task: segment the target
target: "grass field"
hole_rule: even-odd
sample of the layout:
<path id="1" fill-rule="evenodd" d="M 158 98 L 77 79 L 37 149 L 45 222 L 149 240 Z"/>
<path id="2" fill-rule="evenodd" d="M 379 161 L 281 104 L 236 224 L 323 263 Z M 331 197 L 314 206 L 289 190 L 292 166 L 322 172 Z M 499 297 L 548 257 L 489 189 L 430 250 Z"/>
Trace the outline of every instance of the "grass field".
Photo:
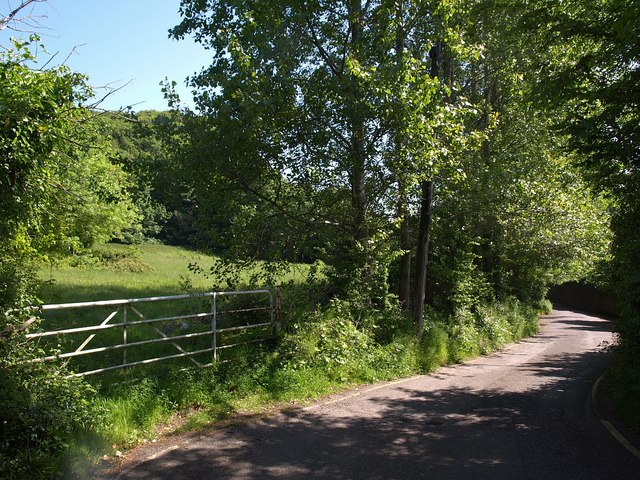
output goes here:
<path id="1" fill-rule="evenodd" d="M 91 255 L 68 259 L 64 264 L 43 266 L 39 273 L 43 283 L 40 293 L 41 300 L 46 304 L 153 297 L 186 294 L 195 294 L 194 298 L 148 303 L 137 303 L 131 308 L 117 307 L 94 307 L 43 312 L 42 329 L 47 330 L 95 326 L 109 318 L 109 324 L 207 313 L 211 311 L 211 299 L 197 294 L 210 291 L 215 278 L 191 271 L 188 266 L 195 263 L 203 272 L 209 272 L 216 258 L 182 248 L 160 245 L 145 245 L 133 247 L 120 245 L 98 246 Z M 169 342 L 153 343 L 130 347 L 125 350 L 111 350 L 74 358 L 70 364 L 72 369 L 81 372 L 120 365 L 126 357 L 126 363 L 211 348 L 211 317 L 196 319 L 170 320 L 152 324 L 134 325 L 126 327 L 126 343 L 157 340 L 164 335 L 205 335 Z M 270 307 L 270 298 L 266 294 L 248 296 L 217 297 L 218 328 L 242 327 L 270 322 L 271 317 L 269 311 L 224 313 L 239 310 Z M 50 354 L 56 351 L 60 353 L 72 352 L 88 341 L 85 350 L 122 344 L 125 333 L 122 327 L 91 333 L 86 332 L 45 338 L 40 341 L 40 346 Z M 269 326 L 223 333 L 217 335 L 218 346 L 262 339 L 271 335 Z M 293 266 L 279 280 L 286 281 L 295 279 L 304 270 L 303 266 Z M 183 358 L 161 364 L 163 367 L 143 367 L 148 370 L 156 370 L 171 365 L 189 364 L 189 359 Z M 203 364 L 211 363 L 211 352 L 199 354 L 193 358 Z M 243 281 L 250 282 L 252 270 L 248 269 L 240 275 Z M 122 374 L 101 374 L 101 378 L 120 378 Z M 264 288 L 265 285 L 247 283 L 245 288 Z"/>
<path id="2" fill-rule="evenodd" d="M 196 263 L 208 271 L 213 264 L 214 258 L 195 251 L 182 248 L 156 244 L 134 246 L 110 245 L 99 248 L 95 252 L 112 252 L 113 261 L 96 262 L 94 257 L 82 258 L 56 265 L 47 264 L 42 266 L 39 272 L 39 278 L 45 282 L 39 293 L 41 299 L 45 304 L 127 298 L 133 298 L 184 293 L 188 289 L 195 291 L 209 291 L 212 281 L 189 270 L 189 264 Z M 119 259 L 117 253 L 122 255 Z"/>

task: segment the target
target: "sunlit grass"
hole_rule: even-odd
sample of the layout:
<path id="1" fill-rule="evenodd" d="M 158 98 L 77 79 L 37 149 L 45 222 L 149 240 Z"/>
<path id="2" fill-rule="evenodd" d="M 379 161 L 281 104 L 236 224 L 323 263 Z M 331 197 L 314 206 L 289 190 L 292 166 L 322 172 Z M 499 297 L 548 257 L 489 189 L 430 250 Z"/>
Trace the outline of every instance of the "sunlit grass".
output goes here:
<path id="1" fill-rule="evenodd" d="M 41 300 L 45 303 L 59 303 L 142 297 L 184 293 L 186 286 L 195 291 L 210 291 L 212 280 L 189 270 L 189 264 L 196 263 L 207 269 L 213 264 L 215 258 L 197 252 L 178 247 L 151 244 L 134 247 L 137 259 L 140 264 L 149 268 L 141 272 L 131 271 L 113 270 L 106 267 L 97 267 L 92 264 L 84 265 L 80 262 L 75 266 L 68 260 L 58 265 L 44 264 L 39 271 L 39 278 L 45 282 L 39 293 Z M 129 247 L 121 245 L 109 245 L 109 249 L 126 252 Z"/>
<path id="2" fill-rule="evenodd" d="M 286 285 L 283 306 L 289 322 L 279 340 L 223 351 L 224 362 L 217 362 L 210 368 L 197 368 L 187 360 L 179 359 L 138 368 L 120 370 L 86 378 L 98 391 L 93 403 L 100 422 L 94 430 L 80 435 L 72 451 L 73 463 L 82 469 L 80 457 L 112 455 L 114 448 L 126 448 L 154 438 L 163 423 L 171 430 L 189 431 L 239 415 L 256 415 L 302 403 L 357 385 L 431 371 L 446 363 L 455 362 L 479 352 L 485 353 L 535 331 L 537 323 L 535 312 L 522 309 L 514 302 L 480 309 L 481 316 L 470 315 L 450 321 L 437 315 L 426 319 L 427 329 L 421 342 L 416 339 L 412 323 L 393 309 L 380 313 L 365 311 L 360 313 L 385 328 L 377 332 L 357 329 L 346 302 L 332 314 L 316 312 L 312 297 L 322 289 L 312 284 L 302 287 L 310 266 L 292 266 L 277 281 Z M 43 266 L 39 274 L 44 283 L 40 296 L 45 303 L 56 303 L 156 296 L 210 291 L 219 279 L 192 272 L 188 265 L 197 263 L 202 271 L 209 273 L 217 259 L 188 249 L 158 245 L 131 246 L 106 246 L 109 262 L 96 263 L 93 258 L 69 260 L 55 267 Z M 54 317 L 49 320 L 56 327 L 98 324 L 88 313 Z M 153 318 L 186 308 L 180 305 L 144 304 L 144 315 Z M 97 335 L 91 345 L 117 343 L 121 329 L 113 329 Z M 249 268 L 239 276 L 249 289 L 263 286 L 249 282 L 255 272 Z M 157 335 L 130 327 L 129 340 Z M 164 355 L 159 348 L 149 346 L 145 354 Z M 100 368 L 99 363 L 81 365 L 88 368 Z M 186 302 L 204 302 L 203 298 L 195 297 Z M 132 350 L 129 358 L 135 360 L 136 351 Z M 98 313 L 103 319 L 107 310 Z M 172 353 L 170 345 L 162 344 Z"/>
<path id="3" fill-rule="evenodd" d="M 156 244 L 149 244 L 134 246 L 112 244 L 99 247 L 95 251 L 109 251 L 132 257 L 129 261 L 97 264 L 92 257 L 67 258 L 63 262 L 42 264 L 37 275 L 43 284 L 39 292 L 40 299 L 45 304 L 146 297 L 187 293 L 212 291 L 214 287 L 220 284 L 220 279 L 213 268 L 218 258 L 194 250 L 178 247 Z M 263 281 L 252 281 L 255 274 L 265 263 L 255 262 L 249 266 L 242 266 L 238 288 L 258 288 L 303 282 L 309 272 L 311 266 L 300 264 L 289 264 L 274 279 L 274 285 L 265 285 Z M 190 265 L 197 265 L 199 272 L 189 268 Z"/>

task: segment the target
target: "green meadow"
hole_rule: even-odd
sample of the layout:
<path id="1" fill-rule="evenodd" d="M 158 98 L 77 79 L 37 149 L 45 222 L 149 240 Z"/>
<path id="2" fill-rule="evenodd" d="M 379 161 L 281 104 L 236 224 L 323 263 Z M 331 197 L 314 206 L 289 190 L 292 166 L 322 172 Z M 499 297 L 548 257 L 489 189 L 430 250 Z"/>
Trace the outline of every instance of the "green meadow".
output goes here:
<path id="1" fill-rule="evenodd" d="M 118 451 L 155 438 L 160 432 L 192 430 L 243 413 L 253 414 L 282 408 L 356 385 L 432 371 L 442 365 L 486 353 L 537 331 L 539 311 L 511 299 L 478 309 L 476 313 L 462 311 L 449 318 L 431 311 L 427 314 L 425 334 L 419 340 L 415 335 L 414 325 L 391 301 L 380 310 L 344 301 L 324 299 L 323 308 L 317 308 L 325 283 L 309 265 L 283 265 L 273 283 L 282 285 L 283 330 L 277 339 L 228 349 L 209 368 L 198 368 L 185 358 L 88 376 L 84 379 L 95 393 L 90 406 L 94 422 L 86 431 L 78 432 L 69 450 L 66 469 L 71 477 L 85 478 L 103 456 L 111 457 Z M 152 244 L 138 246 L 106 245 L 98 247 L 89 255 L 71 257 L 60 263 L 43 265 L 39 272 L 41 281 L 40 298 L 45 304 L 135 298 L 205 292 L 220 284 L 220 278 L 210 268 L 221 264 L 218 259 L 189 249 Z M 42 326 L 46 330 L 99 324 L 113 307 L 71 311 L 46 313 Z M 119 363 L 123 355 L 121 350 L 73 360 L 67 365 L 71 371 L 85 371 Z M 128 361 L 177 353 L 175 346 L 164 343 L 127 349 Z M 138 304 L 147 318 L 185 314 L 185 303 Z M 250 288 L 265 287 L 264 283 L 254 283 L 265 267 L 258 264 L 236 272 L 236 283 Z M 122 328 L 97 333 L 90 343 L 91 348 L 121 343 Z M 84 333 L 55 340 L 49 347 L 72 352 L 89 336 Z M 144 325 L 128 329 L 128 342 L 158 338 L 158 331 Z M 206 349 L 211 337 L 176 342 L 186 350 Z M 187 305 L 207 310 L 206 300 L 195 296 L 187 300 Z M 188 331 L 206 331 L 210 326 L 193 321 Z M 211 363 L 211 354 L 200 354 L 196 359 L 202 363 Z M 245 306 L 231 302 L 222 308 L 232 309 Z M 235 342 L 244 338 L 233 336 L 223 341 Z M 180 335 L 174 323 L 170 335 Z M 190 265 L 197 264 L 201 273 L 196 273 Z"/>
<path id="2" fill-rule="evenodd" d="M 212 284 L 211 280 L 200 274 L 195 274 L 189 270 L 189 264 L 197 264 L 204 270 L 208 271 L 213 264 L 214 257 L 183 248 L 156 244 L 149 244 L 134 246 L 111 244 L 96 248 L 93 254 L 66 259 L 62 262 L 43 264 L 39 271 L 39 277 L 44 283 L 39 292 L 40 298 L 44 304 L 128 298 L 135 298 L 186 293 L 186 291 L 209 291 Z"/>

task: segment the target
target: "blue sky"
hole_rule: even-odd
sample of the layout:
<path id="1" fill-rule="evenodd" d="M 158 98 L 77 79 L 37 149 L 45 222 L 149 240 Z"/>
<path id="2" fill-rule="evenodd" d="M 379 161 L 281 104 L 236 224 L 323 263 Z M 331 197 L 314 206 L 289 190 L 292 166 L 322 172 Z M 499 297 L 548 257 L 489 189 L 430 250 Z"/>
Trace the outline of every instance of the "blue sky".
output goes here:
<path id="1" fill-rule="evenodd" d="M 148 109 L 164 110 L 168 107 L 158 84 L 165 78 L 178 82 L 180 95 L 187 105 L 191 105 L 189 91 L 184 85 L 185 78 L 209 64 L 209 53 L 190 39 L 179 41 L 169 39 L 167 31 L 179 22 L 179 0 L 49 0 L 44 3 L 35 3 L 22 12 L 20 16 L 31 15 L 41 26 L 37 31 L 50 54 L 57 53 L 56 62 L 60 63 L 69 57 L 66 63 L 74 70 L 88 75 L 90 84 L 96 88 L 106 85 L 123 88 L 106 99 L 101 108 L 111 109 L 130 106 L 136 111 Z M 0 0 L 0 14 L 5 15 L 13 8 L 20 4 L 20 0 Z M 0 43 L 6 46 L 8 37 L 21 35 L 8 29 L 0 32 Z M 97 96 L 101 97 L 107 91 L 97 90 Z"/>

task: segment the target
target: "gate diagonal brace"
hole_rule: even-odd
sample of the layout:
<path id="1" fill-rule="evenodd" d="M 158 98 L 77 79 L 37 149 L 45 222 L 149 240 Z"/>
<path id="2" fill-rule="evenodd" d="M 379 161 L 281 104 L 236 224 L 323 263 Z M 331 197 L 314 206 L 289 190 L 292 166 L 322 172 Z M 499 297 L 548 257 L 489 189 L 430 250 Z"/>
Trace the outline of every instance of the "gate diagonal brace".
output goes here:
<path id="1" fill-rule="evenodd" d="M 85 340 L 75 351 L 76 353 L 81 351 L 95 338 L 96 334 L 90 334 Z M 119 313 L 120 309 L 118 307 L 118 309 L 112 312 L 99 326 L 103 326 L 109 323 L 111 319 L 112 319 Z"/>
<path id="2" fill-rule="evenodd" d="M 171 338 L 155 326 L 150 325 L 152 329 L 156 332 L 162 337 L 167 339 Z M 143 320 L 146 320 L 145 316 L 134 307 L 129 304 L 129 308 Z M 190 353 L 186 351 L 175 342 L 169 341 L 179 352 L 187 354 Z M 198 367 L 203 368 L 204 365 L 199 362 L 190 356 L 186 357 Z"/>

